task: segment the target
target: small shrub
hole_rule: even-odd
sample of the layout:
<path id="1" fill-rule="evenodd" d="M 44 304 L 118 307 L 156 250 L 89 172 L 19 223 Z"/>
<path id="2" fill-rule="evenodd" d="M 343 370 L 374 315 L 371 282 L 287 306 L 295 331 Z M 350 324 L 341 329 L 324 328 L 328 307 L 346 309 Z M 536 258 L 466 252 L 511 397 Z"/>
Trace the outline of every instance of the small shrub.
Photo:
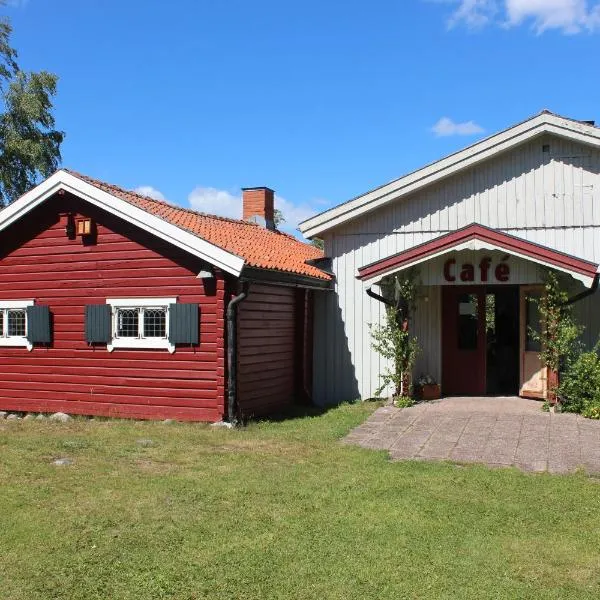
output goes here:
<path id="1" fill-rule="evenodd" d="M 415 403 L 413 399 L 411 397 L 407 396 L 399 396 L 401 397 L 397 397 L 394 401 L 395 406 L 399 408 L 408 408 L 414 405 Z"/>
<path id="2" fill-rule="evenodd" d="M 559 389 L 559 396 L 561 397 L 563 410 L 567 412 L 574 412 L 585 414 L 588 408 L 590 413 L 600 410 L 600 357 L 595 349 L 591 351 L 582 353 L 568 364 L 566 369 L 562 376 L 562 380 Z"/>
<path id="3" fill-rule="evenodd" d="M 582 414 L 585 417 L 591 419 L 600 419 L 600 398 L 589 404 L 583 409 Z"/>

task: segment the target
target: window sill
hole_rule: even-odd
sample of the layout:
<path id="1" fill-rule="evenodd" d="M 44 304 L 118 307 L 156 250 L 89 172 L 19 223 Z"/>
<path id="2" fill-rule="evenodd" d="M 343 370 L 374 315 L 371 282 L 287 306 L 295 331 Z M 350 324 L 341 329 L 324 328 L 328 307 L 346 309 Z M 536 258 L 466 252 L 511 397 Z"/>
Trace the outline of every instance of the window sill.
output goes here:
<path id="1" fill-rule="evenodd" d="M 115 349 L 143 349 L 168 350 L 171 354 L 175 352 L 175 345 L 170 343 L 167 339 L 129 339 L 119 338 L 117 339 L 113 339 L 111 343 L 107 344 L 107 349 L 110 353 Z"/>
<path id="2" fill-rule="evenodd" d="M 9 337 L 5 338 L 0 338 L 0 347 L 26 347 L 29 351 L 33 351 L 33 344 L 26 339 L 28 338 L 20 337 Z"/>

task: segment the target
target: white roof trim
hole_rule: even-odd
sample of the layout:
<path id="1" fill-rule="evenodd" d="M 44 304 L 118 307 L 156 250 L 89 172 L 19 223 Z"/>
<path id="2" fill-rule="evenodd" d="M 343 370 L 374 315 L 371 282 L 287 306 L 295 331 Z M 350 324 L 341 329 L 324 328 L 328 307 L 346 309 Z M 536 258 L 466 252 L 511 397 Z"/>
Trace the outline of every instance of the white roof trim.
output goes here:
<path id="1" fill-rule="evenodd" d="M 313 237 L 400 198 L 417 190 L 472 166 L 506 150 L 544 134 L 554 135 L 596 147 L 600 147 L 600 128 L 545 112 L 479 142 L 469 147 L 369 192 L 306 220 L 299 225 L 300 231 L 308 238 Z"/>
<path id="2" fill-rule="evenodd" d="M 96 187 L 63 170 L 59 170 L 40 184 L 0 211 L 0 231 L 5 229 L 60 190 L 64 190 L 138 227 L 235 276 L 239 276 L 244 265 L 244 259 L 225 250 L 136 206 Z"/>
<path id="3" fill-rule="evenodd" d="M 585 287 L 590 288 L 593 283 L 593 278 L 546 261 L 535 259 L 530 256 L 512 250 L 508 250 L 502 246 L 485 241 L 475 239 L 471 239 L 450 248 L 446 248 L 436 253 L 423 257 L 402 265 L 385 273 L 375 275 L 369 279 L 363 280 L 364 286 L 378 285 L 384 278 L 390 275 L 413 267 L 450 253 L 467 250 L 476 251 L 480 250 L 493 251 L 500 251 L 523 260 L 536 263 L 543 266 L 566 273 L 575 279 L 581 282 Z"/>

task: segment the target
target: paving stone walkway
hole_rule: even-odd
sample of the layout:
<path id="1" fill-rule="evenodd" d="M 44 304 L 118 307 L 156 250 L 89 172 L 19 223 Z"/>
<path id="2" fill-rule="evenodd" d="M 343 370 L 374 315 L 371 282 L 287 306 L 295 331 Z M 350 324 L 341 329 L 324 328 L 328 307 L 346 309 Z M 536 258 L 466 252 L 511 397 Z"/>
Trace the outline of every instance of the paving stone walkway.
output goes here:
<path id="1" fill-rule="evenodd" d="M 492 466 L 514 466 L 526 471 L 534 472 L 569 473 L 583 467 L 588 474 L 600 475 L 600 422 L 589 420 L 573 414 L 551 414 L 542 411 L 540 402 L 514 398 L 448 398 L 403 409 L 390 406 L 381 407 L 364 423 L 350 432 L 344 441 L 366 448 L 388 450 L 392 459 L 447 460 L 462 463 L 482 463 Z"/>

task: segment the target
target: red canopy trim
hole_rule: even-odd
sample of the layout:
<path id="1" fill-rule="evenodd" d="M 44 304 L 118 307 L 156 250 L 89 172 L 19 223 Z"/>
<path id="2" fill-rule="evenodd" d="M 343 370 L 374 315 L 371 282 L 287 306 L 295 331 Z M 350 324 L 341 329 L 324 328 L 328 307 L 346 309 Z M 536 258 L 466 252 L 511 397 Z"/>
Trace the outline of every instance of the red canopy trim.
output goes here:
<path id="1" fill-rule="evenodd" d="M 403 269 L 432 257 L 448 252 L 455 248 L 472 240 L 480 241 L 487 244 L 491 247 L 512 254 L 576 275 L 579 280 L 582 276 L 593 280 L 598 270 L 598 264 L 582 259 L 567 254 L 479 224 L 475 223 L 444 235 L 391 256 L 359 268 L 357 278 L 364 281 Z"/>

